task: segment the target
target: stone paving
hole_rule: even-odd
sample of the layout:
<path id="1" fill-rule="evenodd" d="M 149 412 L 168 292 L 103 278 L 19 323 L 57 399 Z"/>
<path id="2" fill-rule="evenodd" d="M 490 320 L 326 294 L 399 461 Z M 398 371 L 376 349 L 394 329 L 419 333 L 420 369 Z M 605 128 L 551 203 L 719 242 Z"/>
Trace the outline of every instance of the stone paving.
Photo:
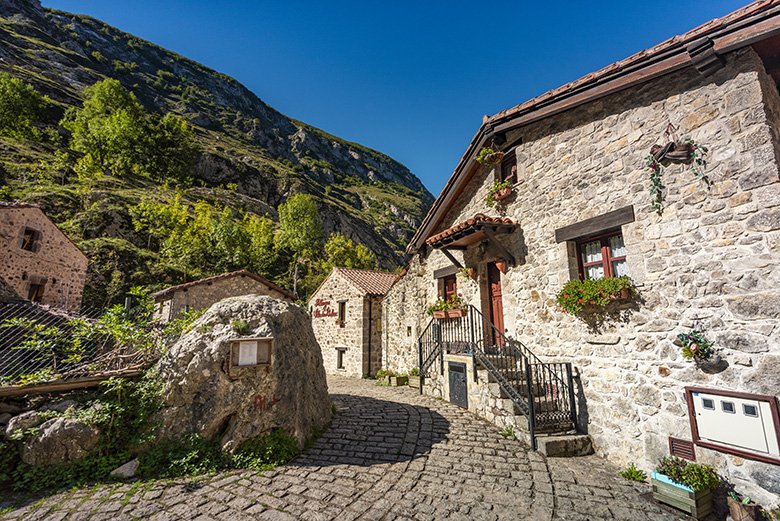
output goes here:
<path id="1" fill-rule="evenodd" d="M 328 386 L 337 410 L 332 426 L 311 449 L 292 463 L 269 472 L 230 472 L 195 480 L 168 482 L 142 482 L 101 486 L 62 493 L 20 507 L 1 516 L 2 520 L 58 521 L 145 520 L 159 521 L 188 520 L 206 521 L 279 520 L 509 520 L 673 520 L 685 517 L 664 509 L 649 499 L 649 486 L 630 483 L 617 476 L 618 469 L 598 457 L 548 459 L 531 451 L 519 442 L 502 437 L 497 428 L 454 405 L 418 394 L 414 389 L 378 387 L 374 382 L 331 377 Z"/>

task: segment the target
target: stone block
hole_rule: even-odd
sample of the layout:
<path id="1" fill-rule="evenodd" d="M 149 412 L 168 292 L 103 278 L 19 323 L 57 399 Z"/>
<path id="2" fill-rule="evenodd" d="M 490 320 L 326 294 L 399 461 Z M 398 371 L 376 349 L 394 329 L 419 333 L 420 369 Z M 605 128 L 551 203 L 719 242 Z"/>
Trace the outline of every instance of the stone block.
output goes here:
<path id="1" fill-rule="evenodd" d="M 751 231 L 770 232 L 768 231 L 780 230 L 780 209 L 767 209 L 758 212 L 756 215 L 750 217 L 747 221 L 747 229 Z"/>
<path id="2" fill-rule="evenodd" d="M 778 182 L 779 178 L 777 165 L 773 164 L 770 164 L 759 167 L 752 168 L 739 177 L 738 182 L 740 189 L 747 191 L 774 183 Z"/>
<path id="3" fill-rule="evenodd" d="M 763 292 L 761 293 L 756 293 L 726 297 L 727 304 L 730 311 L 739 318 L 748 319 L 762 319 L 766 318 L 775 319 L 780 318 L 780 293 L 776 292 Z"/>
<path id="4" fill-rule="evenodd" d="M 563 436 L 541 436 L 537 438 L 538 451 L 548 457 L 572 457 L 589 455 L 594 453 L 591 437 L 588 435 L 567 435 Z"/>

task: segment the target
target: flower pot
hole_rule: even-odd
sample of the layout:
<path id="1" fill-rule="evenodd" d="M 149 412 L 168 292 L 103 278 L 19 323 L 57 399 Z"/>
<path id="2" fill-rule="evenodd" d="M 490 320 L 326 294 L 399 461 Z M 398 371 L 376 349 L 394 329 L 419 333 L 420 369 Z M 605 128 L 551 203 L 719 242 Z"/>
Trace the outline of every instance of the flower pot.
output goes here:
<path id="1" fill-rule="evenodd" d="M 735 521 L 757 521 L 762 520 L 759 505 L 755 504 L 745 504 L 735 500 L 728 495 L 727 499 L 729 511 L 731 518 Z"/>
<path id="2" fill-rule="evenodd" d="M 443 310 L 439 311 L 433 311 L 431 316 L 435 319 L 442 319 L 447 318 L 447 312 Z"/>
<path id="3" fill-rule="evenodd" d="M 671 150 L 665 154 L 665 159 L 673 162 L 682 163 L 688 162 L 692 159 L 693 151 L 693 147 L 691 143 L 682 143 L 676 142 Z"/>
<path id="4" fill-rule="evenodd" d="M 485 159 L 485 163 L 492 164 L 496 165 L 501 163 L 505 156 L 504 152 L 498 151 L 486 156 Z"/>
<path id="5" fill-rule="evenodd" d="M 465 309 L 451 309 L 446 311 L 446 314 L 447 318 L 461 318 L 466 316 L 467 314 L 467 310 Z"/>
<path id="6" fill-rule="evenodd" d="M 654 471 L 651 477 L 653 496 L 656 500 L 679 509 L 689 514 L 698 520 L 709 514 L 712 510 L 712 491 L 710 490 L 695 492 L 690 488 L 684 485 L 676 483 L 667 476 L 658 472 Z"/>
<path id="7" fill-rule="evenodd" d="M 411 387 L 419 389 L 420 387 L 420 376 L 409 376 L 408 379 L 408 385 Z"/>
<path id="8" fill-rule="evenodd" d="M 699 369 L 708 374 L 716 374 L 721 372 L 728 367 L 728 362 L 722 359 L 722 357 L 718 355 L 712 355 L 707 359 L 694 358 L 694 362 Z"/>
<path id="9" fill-rule="evenodd" d="M 496 191 L 493 195 L 493 199 L 496 201 L 501 201 L 509 197 L 513 192 L 513 191 L 512 187 L 506 187 Z"/>
<path id="10" fill-rule="evenodd" d="M 391 376 L 390 379 L 390 385 L 393 386 L 403 386 L 407 385 L 408 381 L 408 377 L 406 376 Z"/>

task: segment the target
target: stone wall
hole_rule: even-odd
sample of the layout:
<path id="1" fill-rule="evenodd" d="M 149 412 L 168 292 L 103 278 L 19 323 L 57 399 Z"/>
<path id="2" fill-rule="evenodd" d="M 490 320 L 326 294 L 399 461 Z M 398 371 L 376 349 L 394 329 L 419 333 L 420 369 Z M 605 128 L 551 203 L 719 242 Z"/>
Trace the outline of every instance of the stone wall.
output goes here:
<path id="1" fill-rule="evenodd" d="M 38 207 L 0 207 L 0 251 L 4 252 L 0 260 L 0 276 L 21 298 L 29 297 L 31 284 L 44 284 L 42 304 L 73 311 L 79 310 L 82 303 L 82 293 L 85 282 L 88 260 L 85 256 L 43 213 Z M 38 235 L 33 251 L 22 249 L 20 245 L 20 236 L 25 228 L 34 229 Z M 86 302 L 87 307 L 93 303 Z"/>
<path id="2" fill-rule="evenodd" d="M 312 327 L 321 348 L 325 371 L 330 374 L 337 374 L 360 378 L 366 374 L 367 364 L 364 354 L 366 347 L 366 330 L 364 324 L 368 309 L 368 303 L 362 292 L 335 270 L 328 277 L 309 301 L 309 310 L 312 317 Z M 345 320 L 343 324 L 337 324 L 338 303 L 342 301 L 346 303 Z M 338 350 L 343 350 L 343 368 L 339 370 L 337 362 Z M 378 352 L 381 344 L 376 345 Z M 316 316 L 321 313 L 327 316 Z"/>
<path id="3" fill-rule="evenodd" d="M 777 163 L 780 96 L 757 55 L 750 48 L 727 55 L 726 67 L 706 78 L 689 68 L 527 126 L 508 135 L 508 143 L 523 137 L 517 150 L 518 176 L 514 195 L 503 208 L 487 209 L 484 200 L 496 174 L 482 167 L 435 233 L 478 213 L 509 216 L 519 223 L 517 232 L 499 239 L 519 260 L 502 278 L 506 330 L 547 361 L 573 361 L 579 376 L 582 428 L 592 435 L 597 452 L 623 466 L 631 461 L 648 470 L 668 449 L 668 436 L 692 438 L 683 389 L 686 385 L 774 395 L 780 390 L 778 319 L 780 315 L 780 183 Z M 591 327 L 580 319 L 560 312 L 554 298 L 564 283 L 576 274 L 573 244 L 555 242 L 555 229 L 631 205 L 637 220 L 622 226 L 630 275 L 639 287 L 639 298 L 620 312 L 620 318 Z M 415 339 L 428 322 L 423 309 L 437 297 L 433 271 L 451 263 L 436 250 L 425 257 L 414 256 L 407 273 L 385 299 L 387 329 L 401 332 L 385 334 L 386 363 L 390 369 L 406 370 L 417 365 Z M 709 148 L 709 189 L 683 165 L 671 165 L 662 170 L 667 202 L 661 216 L 652 209 L 645 159 L 652 144 L 664 142 L 663 132 L 669 122 L 679 127 L 679 133 Z M 780 467 L 696 447 L 699 460 L 714 466 L 739 489 L 766 504 L 776 503 L 780 488 Z M 696 325 L 704 328 L 730 366 L 716 375 L 705 374 L 683 358 L 673 339 Z M 463 253 L 463 261 L 479 270 L 479 283 L 459 277 L 458 289 L 475 307 L 482 308 L 480 287 L 485 285 L 485 264 L 499 255 L 492 247 L 481 253 L 475 245 Z M 415 332 L 411 339 L 404 336 L 407 326 Z"/>
<path id="4" fill-rule="evenodd" d="M 251 277 L 243 275 L 238 275 L 233 277 L 218 279 L 178 290 L 157 300 L 155 304 L 155 315 L 163 320 L 172 319 L 186 309 L 197 310 L 206 309 L 215 303 L 230 297 L 253 294 L 272 297 L 277 299 L 288 300 L 286 296 Z"/>

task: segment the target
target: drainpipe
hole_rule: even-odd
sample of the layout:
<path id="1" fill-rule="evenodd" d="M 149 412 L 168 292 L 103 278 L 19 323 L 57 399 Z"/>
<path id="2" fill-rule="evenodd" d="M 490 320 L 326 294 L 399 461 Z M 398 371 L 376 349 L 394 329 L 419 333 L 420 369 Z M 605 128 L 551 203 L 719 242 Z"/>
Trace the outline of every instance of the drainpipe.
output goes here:
<path id="1" fill-rule="evenodd" d="M 372 299 L 369 295 L 368 300 L 369 307 L 368 308 L 368 376 L 371 376 L 371 358 L 372 336 Z"/>

